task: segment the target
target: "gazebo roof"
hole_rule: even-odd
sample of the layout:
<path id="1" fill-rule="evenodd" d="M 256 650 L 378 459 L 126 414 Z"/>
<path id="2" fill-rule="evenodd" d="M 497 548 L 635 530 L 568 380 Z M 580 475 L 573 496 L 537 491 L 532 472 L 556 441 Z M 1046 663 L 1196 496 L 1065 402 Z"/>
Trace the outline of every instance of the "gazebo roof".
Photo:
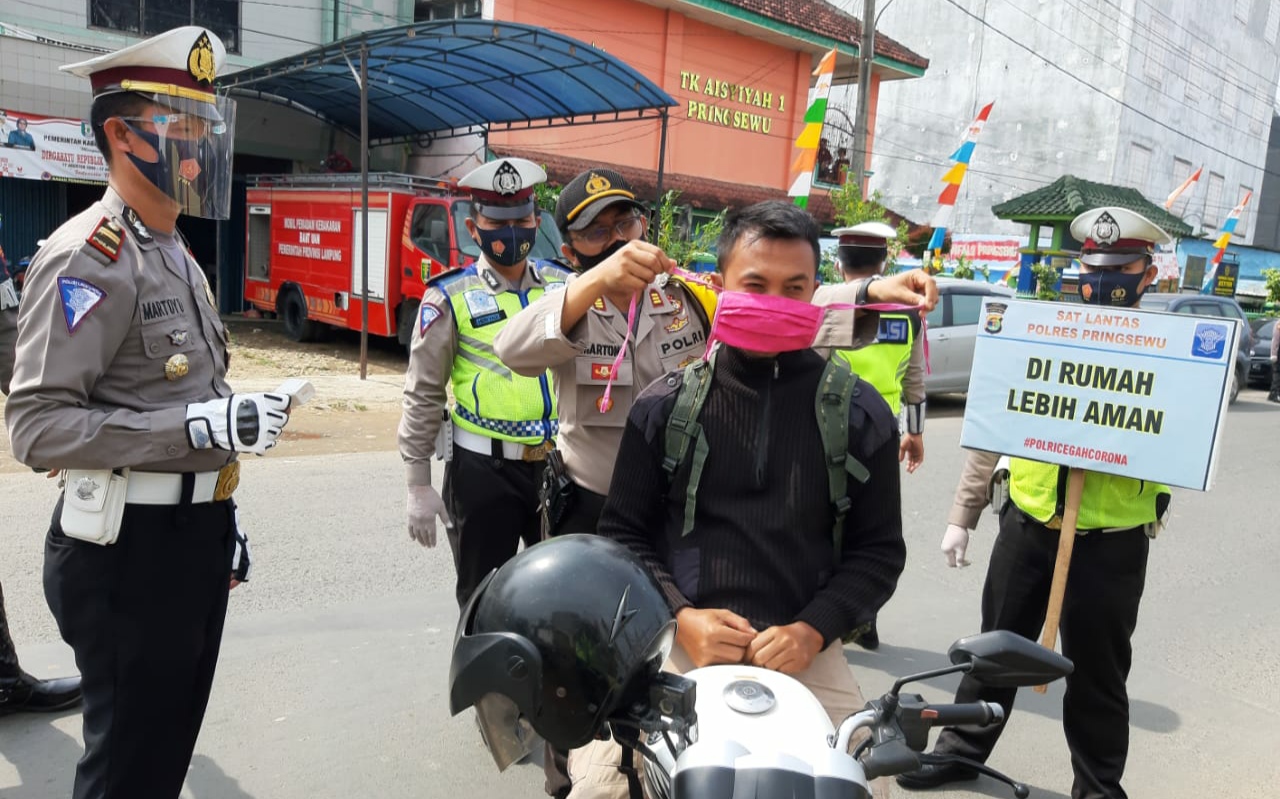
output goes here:
<path id="1" fill-rule="evenodd" d="M 1193 229 L 1181 219 L 1146 199 L 1135 189 L 1094 182 L 1070 175 L 1065 175 L 1053 183 L 994 206 L 992 210 L 997 218 L 1026 223 L 1068 222 L 1081 213 L 1092 208 L 1108 206 L 1119 206 L 1141 214 L 1173 236 L 1190 236 Z"/>

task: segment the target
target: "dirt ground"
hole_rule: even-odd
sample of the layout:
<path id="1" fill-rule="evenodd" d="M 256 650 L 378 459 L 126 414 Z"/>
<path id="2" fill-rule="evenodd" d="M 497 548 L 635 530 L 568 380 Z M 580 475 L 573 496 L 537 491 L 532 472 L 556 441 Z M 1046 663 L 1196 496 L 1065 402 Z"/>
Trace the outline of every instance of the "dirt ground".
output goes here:
<path id="1" fill-rule="evenodd" d="M 232 341 L 228 379 L 236 391 L 270 391 L 289 377 L 306 377 L 316 388 L 316 398 L 293 412 L 280 444 L 264 457 L 286 457 L 395 449 L 404 376 L 408 360 L 406 350 L 394 341 L 369 337 L 366 380 L 360 378 L 360 333 L 335 330 L 327 342 L 297 343 L 286 338 L 278 320 L 228 318 L 226 322 Z M 25 470 L 9 454 L 7 430 L 0 438 L 0 473 Z"/>

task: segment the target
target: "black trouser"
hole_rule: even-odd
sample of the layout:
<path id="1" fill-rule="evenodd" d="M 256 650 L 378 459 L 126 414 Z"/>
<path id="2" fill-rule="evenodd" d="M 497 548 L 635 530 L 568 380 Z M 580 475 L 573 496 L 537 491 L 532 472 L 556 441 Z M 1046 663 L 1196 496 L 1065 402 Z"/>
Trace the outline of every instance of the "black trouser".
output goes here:
<path id="1" fill-rule="evenodd" d="M 0 679 L 10 679 L 18 677 L 21 672 L 15 647 L 9 633 L 7 619 L 4 605 L 3 590 L 0 586 Z"/>
<path id="2" fill-rule="evenodd" d="M 575 483 L 573 503 L 553 534 L 557 536 L 576 533 L 595 533 L 607 497 L 590 491 Z M 544 767 L 545 783 L 544 788 L 547 795 L 561 799 L 567 796 L 571 786 L 567 768 L 567 751 L 554 748 L 546 743 L 544 751 Z"/>
<path id="3" fill-rule="evenodd" d="M 45 549 L 44 584 L 46 598 L 64 640 L 72 647 L 82 677 L 85 754 L 78 764 L 72 799 L 176 799 L 181 791 L 208 701 L 220 645 L 226 611 L 233 549 L 233 505 L 232 501 L 172 506 L 126 505 L 118 542 L 106 547 L 65 537 L 59 525 L 61 502 L 56 506 Z"/>
<path id="4" fill-rule="evenodd" d="M 453 525 L 447 532 L 457 572 L 456 595 L 459 606 L 463 607 L 473 591 L 486 576 L 514 556 L 522 539 L 527 547 L 536 544 L 541 538 L 538 490 L 543 465 L 541 461 L 527 462 L 482 455 L 456 446 L 445 471 L 443 499 Z"/>
<path id="5" fill-rule="evenodd" d="M 1271 376 L 1270 395 L 1275 396 L 1280 395 L 1280 363 L 1273 361 L 1271 363 Z"/>
<path id="6" fill-rule="evenodd" d="M 1127 757 L 1129 712 L 1126 682 L 1131 663 L 1131 642 L 1144 585 L 1149 539 L 1140 527 L 1125 531 L 1078 536 L 1075 541 L 1062 611 L 1060 629 L 1063 654 L 1074 661 L 1074 672 L 1067 677 L 1063 708 L 1063 723 L 1074 772 L 1072 799 L 1123 799 L 1127 795 L 1120 785 Z M 1003 512 L 983 591 L 982 630 L 1005 629 L 1035 640 L 1042 629 L 1060 534 L 1030 519 L 1009 502 Z M 937 751 L 954 753 L 986 762 L 1003 730 L 1004 724 L 992 727 L 949 727 L 939 735 Z M 1008 721 L 1016 693 L 1016 688 L 987 688 L 974 678 L 964 677 L 954 700 L 959 703 L 981 700 L 1002 704 Z"/>

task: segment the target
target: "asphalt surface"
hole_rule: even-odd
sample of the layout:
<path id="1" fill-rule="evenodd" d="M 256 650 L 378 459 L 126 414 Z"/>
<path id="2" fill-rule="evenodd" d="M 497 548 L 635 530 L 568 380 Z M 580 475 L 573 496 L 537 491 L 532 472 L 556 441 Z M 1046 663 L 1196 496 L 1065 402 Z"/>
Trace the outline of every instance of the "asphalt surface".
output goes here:
<path id="1" fill-rule="evenodd" d="M 446 545 L 426 551 L 409 540 L 403 526 L 403 471 L 394 452 L 249 459 L 237 497 L 254 545 L 255 573 L 252 582 L 234 591 L 216 686 L 183 796 L 189 799 L 311 799 L 315 797 L 542 797 L 540 767 L 528 762 L 499 775 L 482 747 L 470 716 L 448 717 L 446 696 L 449 653 L 457 612 L 452 596 L 453 569 Z M 1250 389 L 1229 413 L 1216 487 L 1208 494 L 1177 490 L 1171 527 L 1153 543 L 1131 677 L 1132 743 L 1126 785 L 1132 797 L 1275 797 L 1280 783 L 1280 725 L 1274 720 L 1280 697 L 1280 596 L 1274 585 L 1280 468 L 1280 408 Z M 850 646 L 846 654 L 868 695 L 883 692 L 897 676 L 942 665 L 951 641 L 977 630 L 981 585 L 995 528 L 994 516 L 985 515 L 970 548 L 970 569 L 947 569 L 938 547 L 963 454 L 957 447 L 963 404 L 944 400 L 932 403 L 925 464 L 917 475 L 904 476 L 904 521 L 910 556 L 896 596 L 880 615 L 881 648 L 874 653 Z M 1 474 L 0 492 L 6 512 L 0 535 L 0 577 L 24 668 L 43 677 L 74 672 L 70 651 L 59 641 L 41 590 L 42 539 L 55 491 L 52 483 L 32 474 Z M 79 714 L 16 716 L 0 719 L 0 798 L 36 799 L 69 795 L 74 762 L 81 754 Z M 1061 684 L 1042 695 L 1022 691 L 1011 724 L 990 764 L 1032 785 L 1033 796 L 1060 799 L 1070 794 L 1070 767 L 1060 724 Z M 1011 796 L 1009 789 L 984 778 L 960 791 L 932 792 L 934 797 Z M 929 699 L 949 702 L 955 679 L 938 679 L 916 687 Z"/>

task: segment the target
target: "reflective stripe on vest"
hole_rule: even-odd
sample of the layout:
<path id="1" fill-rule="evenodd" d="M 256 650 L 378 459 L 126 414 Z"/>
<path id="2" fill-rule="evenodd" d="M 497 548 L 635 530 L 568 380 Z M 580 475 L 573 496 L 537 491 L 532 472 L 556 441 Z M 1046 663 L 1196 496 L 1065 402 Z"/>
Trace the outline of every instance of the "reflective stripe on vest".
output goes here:
<path id="1" fill-rule="evenodd" d="M 1082 498 L 1077 523 L 1078 530 L 1128 529 L 1152 523 L 1158 519 L 1156 500 L 1158 495 L 1172 493 L 1168 487 L 1162 484 L 1125 477 L 1086 471 Z M 1012 457 L 1010 461 L 1009 480 L 1010 499 L 1027 515 L 1045 524 L 1061 517 L 1065 493 L 1067 467 Z"/>
<path id="2" fill-rule="evenodd" d="M 900 412 L 901 404 L 902 382 L 906 372 L 914 342 L 914 329 L 911 317 L 897 313 L 881 313 L 876 342 L 855 350 L 837 350 L 835 354 L 844 359 L 858 376 L 872 384 L 886 401 L 895 415 Z"/>
<path id="3" fill-rule="evenodd" d="M 557 431 L 557 406 L 545 373 L 536 378 L 524 377 L 514 373 L 499 360 L 492 344 L 506 321 L 544 293 L 544 287 L 535 287 L 522 292 L 511 290 L 492 294 L 473 265 L 433 284 L 449 299 L 458 333 L 458 350 L 452 365 L 451 380 L 455 402 L 451 418 L 463 429 L 488 437 L 530 445 L 537 445 L 553 437 Z M 540 264 L 535 266 L 544 282 L 562 282 L 565 273 L 556 266 Z"/>

